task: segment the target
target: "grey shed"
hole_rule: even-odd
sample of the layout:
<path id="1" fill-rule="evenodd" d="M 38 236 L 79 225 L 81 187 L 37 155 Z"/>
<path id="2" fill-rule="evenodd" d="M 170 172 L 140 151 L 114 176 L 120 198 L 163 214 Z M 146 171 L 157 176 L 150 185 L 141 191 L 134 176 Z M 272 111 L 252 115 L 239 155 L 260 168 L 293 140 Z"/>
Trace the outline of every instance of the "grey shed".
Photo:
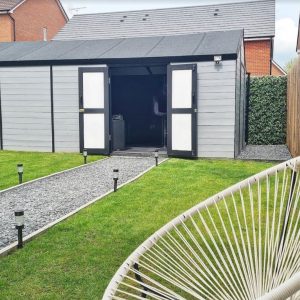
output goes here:
<path id="1" fill-rule="evenodd" d="M 109 154 L 117 150 L 124 150 L 132 148 L 145 149 L 161 149 L 171 156 L 192 157 L 223 157 L 234 158 L 240 151 L 244 144 L 244 119 L 246 86 L 243 39 L 243 30 L 212 31 L 193 34 L 88 40 L 0 43 L 0 82 L 1 86 L 0 115 L 0 149 L 11 150 L 27 150 L 69 152 L 79 152 L 86 148 L 89 153 Z M 124 143 L 116 149 L 113 142 L 117 135 Z"/>

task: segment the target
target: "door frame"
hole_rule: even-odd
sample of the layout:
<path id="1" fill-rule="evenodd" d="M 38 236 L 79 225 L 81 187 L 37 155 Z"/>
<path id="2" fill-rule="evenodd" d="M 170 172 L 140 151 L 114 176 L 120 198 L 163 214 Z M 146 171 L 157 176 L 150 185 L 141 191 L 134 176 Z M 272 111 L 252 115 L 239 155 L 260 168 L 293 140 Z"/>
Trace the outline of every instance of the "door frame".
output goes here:
<path id="1" fill-rule="evenodd" d="M 107 65 L 102 67 L 78 67 L 79 85 L 79 121 L 80 143 L 80 152 L 83 152 L 84 146 L 84 114 L 94 113 L 100 113 L 104 114 L 104 122 L 105 138 L 104 136 L 105 144 L 105 149 L 87 149 L 89 154 L 102 154 L 106 155 L 110 154 L 110 113 L 109 80 L 108 69 Z M 104 73 L 104 108 L 97 108 L 93 109 L 93 108 L 84 109 L 83 104 L 83 73 Z"/>
<path id="2" fill-rule="evenodd" d="M 167 133 L 167 152 L 169 156 L 188 157 L 193 158 L 198 156 L 197 151 L 198 146 L 197 139 L 198 135 L 197 124 L 197 116 L 198 112 L 197 105 L 197 64 L 189 63 L 185 64 L 169 64 L 167 68 Z M 172 70 L 192 70 L 192 108 L 172 108 Z M 192 147 L 192 151 L 172 150 L 172 113 L 183 114 L 191 114 L 192 118 L 191 119 Z"/>

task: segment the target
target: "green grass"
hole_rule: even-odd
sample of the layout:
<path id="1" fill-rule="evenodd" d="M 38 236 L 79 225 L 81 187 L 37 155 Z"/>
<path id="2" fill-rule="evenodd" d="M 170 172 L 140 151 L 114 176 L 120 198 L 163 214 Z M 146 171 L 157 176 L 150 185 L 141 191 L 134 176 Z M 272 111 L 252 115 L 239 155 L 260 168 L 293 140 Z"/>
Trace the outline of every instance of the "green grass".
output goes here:
<path id="1" fill-rule="evenodd" d="M 16 165 L 23 162 L 24 168 L 23 182 L 31 180 L 51 174 L 57 172 L 65 170 L 83 164 L 83 159 L 81 154 L 69 153 L 51 153 L 28 152 L 0 151 L 0 191 L 7 188 L 18 184 L 18 177 Z M 89 156 L 88 159 L 89 162 L 95 161 L 103 157 L 100 156 Z"/>
<path id="2" fill-rule="evenodd" d="M 197 161 L 173 159 L 154 169 L 135 182 L 128 185 L 75 215 L 66 221 L 59 224 L 26 245 L 25 248 L 6 257 L 0 258 L 0 299 L 100 299 L 109 281 L 120 265 L 133 250 L 156 230 L 176 216 L 199 202 L 229 186 L 272 165 L 271 163 L 234 161 L 230 160 L 199 160 Z"/>

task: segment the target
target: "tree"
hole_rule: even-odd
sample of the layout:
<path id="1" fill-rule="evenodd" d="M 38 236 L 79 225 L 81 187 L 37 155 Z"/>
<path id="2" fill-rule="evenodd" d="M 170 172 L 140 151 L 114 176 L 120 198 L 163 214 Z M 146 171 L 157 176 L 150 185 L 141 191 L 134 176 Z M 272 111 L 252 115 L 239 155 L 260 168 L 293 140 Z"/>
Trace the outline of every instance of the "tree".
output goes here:
<path id="1" fill-rule="evenodd" d="M 294 63 L 295 63 L 297 59 L 296 57 L 291 59 L 285 64 L 284 68 L 287 73 L 290 71 Z"/>

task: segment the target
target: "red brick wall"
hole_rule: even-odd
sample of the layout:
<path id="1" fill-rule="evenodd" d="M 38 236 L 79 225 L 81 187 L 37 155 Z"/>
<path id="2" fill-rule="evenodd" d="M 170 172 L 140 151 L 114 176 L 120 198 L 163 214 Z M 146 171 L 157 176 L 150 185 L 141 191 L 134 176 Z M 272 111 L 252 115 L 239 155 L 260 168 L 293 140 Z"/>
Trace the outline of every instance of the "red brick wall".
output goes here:
<path id="1" fill-rule="evenodd" d="M 272 75 L 275 76 L 280 76 L 287 75 L 281 71 L 276 65 L 272 63 Z"/>
<path id="2" fill-rule="evenodd" d="M 251 73 L 252 76 L 257 76 L 270 75 L 270 70 L 271 48 L 271 39 L 269 40 L 245 41 L 245 55 L 247 70 L 247 72 Z"/>
<path id="3" fill-rule="evenodd" d="M 3 15 L 5 14 L 1 15 L 0 16 L 0 42 L 9 42 L 13 41 L 13 23 L 11 19 L 8 15 Z"/>
<path id="4" fill-rule="evenodd" d="M 16 22 L 16 41 L 36 41 L 43 40 L 43 27 L 47 27 L 48 31 L 48 40 L 52 39 L 56 33 L 66 24 L 66 20 L 56 1 L 57 0 L 27 0 L 21 5 L 16 9 L 12 15 Z"/>

